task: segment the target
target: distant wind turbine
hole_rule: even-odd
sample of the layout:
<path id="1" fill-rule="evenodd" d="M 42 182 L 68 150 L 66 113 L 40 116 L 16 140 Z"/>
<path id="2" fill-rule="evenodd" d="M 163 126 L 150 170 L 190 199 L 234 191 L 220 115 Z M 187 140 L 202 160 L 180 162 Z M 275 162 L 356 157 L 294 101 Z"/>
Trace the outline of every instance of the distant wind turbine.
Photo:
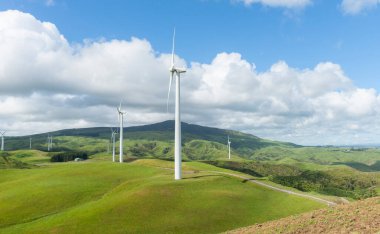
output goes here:
<path id="1" fill-rule="evenodd" d="M 1 139 L 1 151 L 4 151 L 4 136 L 6 132 L 6 130 L 2 131 L 0 131 Z"/>
<path id="2" fill-rule="evenodd" d="M 47 141 L 47 148 L 49 152 L 50 150 L 50 137 L 48 134 Z"/>
<path id="3" fill-rule="evenodd" d="M 32 149 L 32 137 L 30 137 L 30 149 Z"/>
<path id="4" fill-rule="evenodd" d="M 52 150 L 53 146 L 53 137 L 48 134 L 47 143 L 48 151 Z"/>
<path id="5" fill-rule="evenodd" d="M 167 111 L 168 109 L 170 93 L 171 86 L 174 78 L 176 78 L 176 96 L 175 101 L 176 99 L 175 106 L 175 180 L 180 180 L 182 176 L 181 169 L 181 160 L 182 162 L 181 153 L 181 130 L 180 107 L 180 74 L 185 72 L 187 71 L 183 68 L 179 68 L 175 67 L 174 61 L 175 41 L 175 29 L 174 29 L 172 45 L 172 52 L 170 72 L 169 87 L 168 91 L 167 104 Z"/>
<path id="6" fill-rule="evenodd" d="M 118 130 L 113 130 L 111 127 L 111 134 L 112 150 L 112 157 L 114 163 L 115 161 L 115 142 L 117 131 Z"/>
<path id="7" fill-rule="evenodd" d="M 229 159 L 231 159 L 230 146 L 231 142 L 229 136 L 228 137 L 228 150 L 229 154 L 227 155 L 229 155 Z"/>
<path id="8" fill-rule="evenodd" d="M 126 114 L 126 112 L 124 112 L 121 110 L 121 106 L 122 104 L 120 101 L 120 104 L 118 108 L 117 107 L 118 112 L 120 127 L 120 147 L 119 162 L 122 163 L 123 163 L 123 126 L 124 114 Z"/>

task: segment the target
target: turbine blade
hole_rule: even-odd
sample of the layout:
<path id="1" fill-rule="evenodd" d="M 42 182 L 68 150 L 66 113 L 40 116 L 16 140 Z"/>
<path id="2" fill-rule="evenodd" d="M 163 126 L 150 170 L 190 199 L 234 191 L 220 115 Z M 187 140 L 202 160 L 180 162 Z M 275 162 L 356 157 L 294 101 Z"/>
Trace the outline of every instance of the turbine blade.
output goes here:
<path id="1" fill-rule="evenodd" d="M 171 66 L 174 67 L 174 58 L 175 44 L 175 27 L 174 29 L 173 35 L 172 48 L 172 58 L 171 63 L 172 61 Z"/>
<path id="2" fill-rule="evenodd" d="M 167 113 L 168 111 L 169 101 L 171 88 L 173 79 L 173 72 L 171 72 L 171 74 L 169 78 L 169 86 L 168 90 L 167 103 Z"/>

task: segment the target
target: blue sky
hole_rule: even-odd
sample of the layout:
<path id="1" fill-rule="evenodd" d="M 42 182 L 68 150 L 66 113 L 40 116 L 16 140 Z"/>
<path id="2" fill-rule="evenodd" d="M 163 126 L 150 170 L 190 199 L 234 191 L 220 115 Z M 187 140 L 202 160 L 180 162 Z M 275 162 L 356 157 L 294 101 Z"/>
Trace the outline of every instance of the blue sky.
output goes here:
<path id="1" fill-rule="evenodd" d="M 126 1 L 120 0 L 106 1 L 74 0 L 55 0 L 50 4 L 44 0 L 28 0 L 24 1 L 4 0 L 0 4 L 0 10 L 15 9 L 30 13 L 42 21 L 53 22 L 70 42 L 81 42 L 85 39 L 124 39 L 128 40 L 132 37 L 145 38 L 149 40 L 156 51 L 162 52 L 170 51 L 170 41 L 173 27 L 177 28 L 178 53 L 188 61 L 210 62 L 217 53 L 224 52 L 238 52 L 249 61 L 253 61 L 259 71 L 266 70 L 274 63 L 280 60 L 284 60 L 293 67 L 302 68 L 312 67 L 322 61 L 330 61 L 340 64 L 350 78 L 360 87 L 380 89 L 380 79 L 378 69 L 380 65 L 380 32 L 379 28 L 380 16 L 380 9 L 376 8 L 365 10 L 354 15 L 344 13 L 340 0 L 318 0 L 301 9 L 288 9 L 281 7 L 271 7 L 261 4 L 246 5 L 241 3 L 227 0 L 165 0 L 161 1 L 153 0 Z"/>
<path id="2" fill-rule="evenodd" d="M 8 135 L 22 135 L 76 127 L 115 126 L 117 121 L 115 107 L 122 98 L 127 112 L 126 126 L 155 123 L 173 118 L 173 112 L 166 113 L 166 102 L 173 28 L 176 27 L 176 62 L 188 67 L 182 83 L 182 120 L 191 123 L 243 131 L 265 138 L 293 142 L 306 145 L 380 144 L 380 76 L 378 70 L 380 66 L 380 0 L 166 0 L 162 1 L 50 0 L 1 0 L 0 6 L 0 128 L 8 130 Z"/>

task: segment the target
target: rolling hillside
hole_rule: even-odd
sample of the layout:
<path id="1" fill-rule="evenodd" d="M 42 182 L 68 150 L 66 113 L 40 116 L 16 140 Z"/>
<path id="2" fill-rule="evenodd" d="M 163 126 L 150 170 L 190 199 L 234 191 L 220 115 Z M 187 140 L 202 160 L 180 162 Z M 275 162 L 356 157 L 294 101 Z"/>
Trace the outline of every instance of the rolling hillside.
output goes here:
<path id="1" fill-rule="evenodd" d="M 309 169 L 322 169 L 332 165 L 348 167 L 365 172 L 380 171 L 380 149 L 360 149 L 325 147 L 304 147 L 290 143 L 273 141 L 259 138 L 253 135 L 236 131 L 213 128 L 190 124 L 182 123 L 182 127 L 184 154 L 185 159 L 194 160 L 210 160 L 226 158 L 226 149 L 227 135 L 229 135 L 232 142 L 231 146 L 233 158 L 277 162 L 281 164 L 290 164 Z M 140 157 L 152 156 L 158 158 L 172 158 L 174 131 L 174 121 L 169 121 L 154 124 L 125 128 L 125 151 L 127 156 Z M 79 150 L 94 154 L 106 151 L 110 136 L 110 128 L 100 128 L 68 129 L 49 133 L 54 136 L 53 152 L 62 151 Z M 46 151 L 47 133 L 30 136 L 6 137 L 6 150 L 20 150 L 29 148 L 29 137 L 33 139 L 33 148 L 42 151 Z"/>
<path id="2" fill-rule="evenodd" d="M 188 161 L 197 161 L 202 160 L 209 161 L 214 165 L 247 173 L 256 176 L 260 176 L 276 183 L 295 188 L 302 191 L 331 195 L 355 199 L 362 199 L 368 197 L 375 196 L 380 193 L 379 167 L 380 163 L 380 149 L 317 147 L 304 147 L 288 143 L 265 140 L 252 135 L 239 132 L 182 123 L 183 133 L 183 160 Z M 37 164 L 49 161 L 51 156 L 61 151 L 82 151 L 87 153 L 90 158 L 94 158 L 110 160 L 109 144 L 110 128 L 89 128 L 62 130 L 51 133 L 54 137 L 53 152 L 46 152 L 46 140 L 47 134 L 32 135 L 34 151 L 25 150 L 29 145 L 29 136 L 6 138 L 6 149 L 19 149 L 12 151 L 7 151 L 10 157 L 1 159 L 0 168 L 31 167 L 25 164 Z M 174 151 L 173 136 L 174 121 L 168 121 L 160 123 L 142 126 L 125 128 L 124 149 L 124 159 L 128 161 L 140 158 L 149 158 L 173 160 Z M 232 160 L 227 162 L 227 154 L 226 138 L 228 134 L 232 142 Z M 118 154 L 118 146 L 115 153 Z"/>
<path id="3" fill-rule="evenodd" d="M 297 147 L 297 145 L 290 143 L 272 141 L 262 139 L 252 135 L 230 130 L 226 130 L 201 126 L 192 124 L 182 123 L 182 132 L 183 144 L 196 140 L 201 140 L 218 143 L 222 145 L 226 145 L 228 134 L 233 142 L 231 147 L 240 155 L 247 158 L 251 156 L 255 150 L 271 146 L 292 147 Z M 149 125 L 124 128 L 125 139 L 132 140 L 141 140 L 157 142 L 171 142 L 174 138 L 174 121 L 167 121 Z M 98 128 L 70 129 L 57 131 L 49 133 L 56 139 L 69 139 L 67 138 L 56 138 L 59 137 L 77 137 L 93 139 L 92 146 L 95 143 L 101 143 L 106 144 L 110 137 L 110 128 L 100 127 Z M 25 149 L 29 148 L 29 138 L 32 137 L 33 141 L 33 149 L 46 150 L 47 133 L 29 136 L 15 137 L 7 137 L 6 142 L 6 150 L 12 150 Z M 55 140 L 55 146 L 52 150 L 56 151 L 69 150 L 79 144 L 74 139 L 70 145 L 60 144 L 62 141 Z M 101 149 L 104 150 L 105 146 Z"/>
<path id="4" fill-rule="evenodd" d="M 173 181 L 173 162 L 145 159 L 123 164 L 92 160 L 81 162 L 46 164 L 37 168 L 25 170 L 14 169 L 0 170 L 0 213 L 5 215 L 0 215 L 0 233 L 146 233 L 215 233 L 283 217 L 325 207 L 326 206 L 316 201 L 280 192 L 251 183 L 246 183 L 241 179 L 215 172 L 222 171 L 233 172 L 197 162 L 184 163 L 184 179 L 180 181 Z"/>

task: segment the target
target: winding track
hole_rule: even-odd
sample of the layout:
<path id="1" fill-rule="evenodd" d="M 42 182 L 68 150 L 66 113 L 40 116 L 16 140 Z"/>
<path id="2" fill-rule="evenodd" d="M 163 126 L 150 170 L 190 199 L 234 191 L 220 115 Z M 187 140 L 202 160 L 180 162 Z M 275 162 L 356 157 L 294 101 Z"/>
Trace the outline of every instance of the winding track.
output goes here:
<path id="1" fill-rule="evenodd" d="M 214 173 L 223 174 L 239 178 L 243 179 L 252 183 L 260 185 L 271 189 L 274 190 L 290 194 L 307 198 L 315 200 L 319 202 L 327 204 L 329 206 L 333 206 L 337 205 L 337 203 L 320 198 L 311 195 L 299 193 L 292 191 L 280 188 L 270 185 L 264 183 L 259 181 L 236 174 L 223 172 L 213 171 L 203 171 L 205 172 L 209 172 Z"/>
<path id="2" fill-rule="evenodd" d="M 237 174 L 224 172 L 215 171 L 199 170 L 199 172 L 203 172 L 221 174 L 230 176 L 242 179 L 249 182 L 265 187 L 281 192 L 289 194 L 306 198 L 314 200 L 325 204 L 329 206 L 333 206 L 337 205 L 337 203 L 324 199 L 314 196 L 307 194 L 300 193 L 285 189 L 277 187 L 258 181 L 254 179 Z M 172 168 L 155 166 L 151 166 L 153 167 L 168 170 L 175 170 Z M 343 203 L 350 203 L 345 199 L 341 198 Z M 187 171 L 182 171 L 185 172 Z"/>
<path id="3" fill-rule="evenodd" d="M 270 185 L 264 183 L 253 179 L 251 178 L 245 177 L 241 175 L 231 173 L 215 171 L 211 171 L 199 170 L 199 172 L 204 172 L 211 173 L 222 174 L 238 178 L 243 179 L 249 182 L 275 190 L 281 192 L 289 194 L 306 198 L 314 200 L 325 204 L 329 206 L 333 206 L 337 205 L 337 203 L 330 201 L 314 196 L 306 194 L 298 193 L 293 191 L 280 188 Z M 159 168 L 167 170 L 174 170 L 173 168 L 161 167 L 154 166 L 157 168 Z"/>

